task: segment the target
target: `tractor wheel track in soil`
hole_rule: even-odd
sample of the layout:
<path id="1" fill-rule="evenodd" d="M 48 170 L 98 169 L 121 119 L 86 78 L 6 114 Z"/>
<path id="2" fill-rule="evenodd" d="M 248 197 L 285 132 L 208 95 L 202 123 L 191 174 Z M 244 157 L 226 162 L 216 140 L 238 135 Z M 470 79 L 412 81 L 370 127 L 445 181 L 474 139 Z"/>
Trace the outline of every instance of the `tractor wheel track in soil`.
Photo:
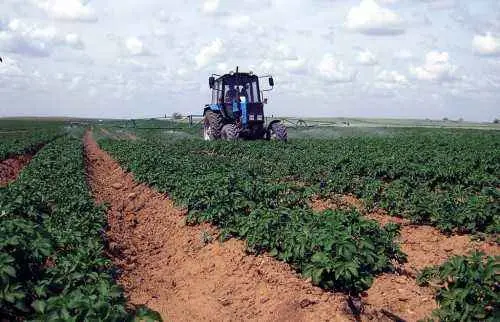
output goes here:
<path id="1" fill-rule="evenodd" d="M 245 254 L 245 244 L 242 240 L 232 239 L 223 243 L 207 240 L 214 239 L 218 232 L 212 225 L 185 226 L 185 211 L 175 208 L 168 197 L 134 180 L 133 175 L 125 172 L 108 154 L 100 149 L 89 133 L 84 137 L 88 183 L 97 203 L 108 203 L 108 254 L 122 271 L 117 281 L 124 288 L 129 301 L 134 304 L 144 304 L 160 313 L 165 320 L 184 321 L 354 321 L 354 317 L 348 313 L 345 295 L 325 291 L 300 278 L 289 266 L 266 255 L 253 256 Z"/>
<path id="2" fill-rule="evenodd" d="M 310 204 L 313 209 L 317 211 L 339 208 L 355 208 L 368 218 L 372 219 L 384 225 L 390 222 L 401 224 L 401 234 L 399 240 L 402 251 L 408 255 L 408 262 L 398 268 L 401 274 L 384 274 L 376 278 L 372 286 L 366 293 L 363 299 L 368 308 L 386 308 L 391 312 L 403 317 L 409 321 L 414 321 L 422 319 L 430 315 L 433 310 L 438 308 L 434 298 L 434 290 L 430 287 L 419 287 L 416 282 L 416 276 L 425 267 L 443 264 L 446 260 L 455 255 L 467 255 L 475 249 L 483 251 L 487 255 L 500 255 L 500 248 L 495 242 L 475 241 L 468 235 L 454 235 L 448 236 L 443 234 L 437 229 L 431 226 L 411 224 L 409 220 L 392 216 L 381 209 L 371 212 L 365 209 L 362 201 L 349 195 L 323 200 L 312 200 Z"/>
<path id="3" fill-rule="evenodd" d="M 34 153 L 27 153 L 8 158 L 0 162 L 0 187 L 6 186 L 9 183 L 16 180 L 19 174 L 26 165 L 30 162 L 34 155 Z"/>

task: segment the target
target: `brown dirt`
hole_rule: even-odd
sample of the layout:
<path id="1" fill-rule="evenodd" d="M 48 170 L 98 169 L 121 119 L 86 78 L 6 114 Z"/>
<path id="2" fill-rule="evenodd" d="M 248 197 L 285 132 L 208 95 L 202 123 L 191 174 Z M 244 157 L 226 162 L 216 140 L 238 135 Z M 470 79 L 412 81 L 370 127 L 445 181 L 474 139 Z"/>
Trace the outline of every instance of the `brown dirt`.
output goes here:
<path id="1" fill-rule="evenodd" d="M 389 215 L 384 210 L 380 209 L 370 212 L 365 209 L 362 201 L 351 195 L 340 196 L 327 200 L 313 200 L 311 203 L 312 208 L 318 211 L 327 209 L 346 208 L 354 207 L 367 217 L 376 221 L 383 225 L 390 222 L 402 224 L 400 241 L 402 249 L 408 256 L 408 261 L 407 268 L 414 270 L 419 270 L 427 266 L 440 264 L 446 261 L 450 257 L 456 255 L 464 255 L 476 249 L 484 251 L 487 255 L 500 255 L 500 246 L 493 242 L 472 240 L 470 235 L 454 235 L 448 236 L 443 234 L 437 229 L 431 226 L 411 224 L 409 220 Z"/>
<path id="2" fill-rule="evenodd" d="M 366 300 L 368 307 L 374 307 L 385 308 L 394 313 L 409 320 L 417 320 L 429 315 L 437 306 L 433 297 L 434 291 L 429 287 L 419 287 L 416 283 L 415 278 L 420 270 L 427 266 L 442 264 L 453 255 L 465 255 L 476 249 L 482 250 L 489 255 L 500 255 L 500 248 L 496 243 L 474 241 L 467 235 L 457 235 L 447 236 L 441 233 L 435 227 L 420 225 L 414 225 L 405 219 L 391 216 L 380 209 L 372 212 L 366 211 L 362 201 L 352 196 L 338 196 L 328 200 L 311 200 L 311 207 L 318 211 L 341 208 L 345 209 L 353 207 L 369 218 L 375 220 L 383 225 L 392 222 L 401 224 L 401 235 L 399 239 L 402 251 L 408 255 L 408 262 L 399 268 L 403 275 L 385 274 L 376 278 L 374 283 L 367 293 Z"/>
<path id="3" fill-rule="evenodd" d="M 345 295 L 326 292 L 301 279 L 289 266 L 266 255 L 253 256 L 245 254 L 245 245 L 241 240 L 232 239 L 224 243 L 207 241 L 216 238 L 218 230 L 207 224 L 192 227 L 184 225 L 185 211 L 175 208 L 167 196 L 134 181 L 132 174 L 125 173 L 111 157 L 100 149 L 90 136 L 86 134 L 85 141 L 89 185 L 98 203 L 109 202 L 108 220 L 110 227 L 108 233 L 110 255 L 116 264 L 124 270 L 118 282 L 124 287 L 131 304 L 145 304 L 161 313 L 166 320 L 227 321 L 240 320 L 279 321 L 346 321 L 355 319 L 347 312 Z M 428 265 L 441 263 L 453 253 L 463 254 L 476 245 L 465 236 L 446 237 L 431 227 L 409 225 L 405 220 L 389 216 L 380 211 L 366 214 L 383 224 L 389 222 L 402 223 L 402 248 L 409 256 L 409 263 L 401 267 L 402 274 L 385 274 L 376 278 L 374 284 L 363 296 L 365 313 L 360 320 L 390 321 L 380 310 L 385 309 L 408 321 L 416 321 L 429 315 L 436 306 L 432 289 L 417 286 L 414 278 L 416 270 Z M 350 196 L 345 196 L 333 201 L 316 201 L 311 204 L 317 210 L 331 208 L 355 206 L 362 210 L 362 202 Z M 499 249 L 479 242 L 479 246 L 491 252 Z"/>
<path id="4" fill-rule="evenodd" d="M 25 155 L 20 155 L 4 160 L 0 162 L 0 186 L 4 186 L 13 181 L 17 179 L 18 176 L 21 171 L 31 160 L 33 156 L 32 154 L 23 154 Z"/>
<path id="5" fill-rule="evenodd" d="M 347 321 L 355 320 L 346 312 L 345 295 L 326 292 L 302 279 L 285 264 L 265 255 L 254 256 L 245 254 L 245 245 L 241 240 L 232 239 L 224 243 L 205 241 L 216 236 L 216 229 L 207 224 L 191 227 L 184 224 L 185 212 L 175 208 L 169 198 L 142 184 L 135 182 L 132 175 L 124 172 L 110 156 L 99 148 L 88 134 L 84 137 L 89 185 L 98 203 L 109 202 L 108 223 L 109 252 L 116 264 L 124 270 L 118 281 L 124 288 L 131 303 L 144 304 L 160 312 L 164 320 L 183 321 L 235 321 L 239 320 L 268 321 Z"/>

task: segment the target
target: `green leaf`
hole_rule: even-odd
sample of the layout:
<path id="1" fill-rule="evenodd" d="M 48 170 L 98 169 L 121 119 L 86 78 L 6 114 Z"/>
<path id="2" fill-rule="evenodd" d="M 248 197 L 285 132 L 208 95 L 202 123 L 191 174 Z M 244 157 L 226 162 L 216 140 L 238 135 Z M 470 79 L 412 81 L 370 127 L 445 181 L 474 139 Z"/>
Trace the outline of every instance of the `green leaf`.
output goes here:
<path id="1" fill-rule="evenodd" d="M 46 302 L 45 302 L 41 300 L 35 300 L 31 305 L 35 310 L 36 312 L 41 313 L 45 313 L 46 305 L 47 307 Z"/>

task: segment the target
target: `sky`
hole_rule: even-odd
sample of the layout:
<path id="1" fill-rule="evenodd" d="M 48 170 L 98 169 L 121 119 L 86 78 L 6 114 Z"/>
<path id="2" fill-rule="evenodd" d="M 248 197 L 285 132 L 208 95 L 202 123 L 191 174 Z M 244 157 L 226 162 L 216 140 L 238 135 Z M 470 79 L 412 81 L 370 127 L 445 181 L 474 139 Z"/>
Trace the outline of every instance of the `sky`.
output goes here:
<path id="1" fill-rule="evenodd" d="M 275 81 L 274 91 L 266 92 L 265 114 L 292 116 L 356 117 L 456 119 L 471 121 L 491 121 L 500 116 L 500 0 L 171 0 L 167 1 L 153 0 L 0 0 L 0 7 L 0 93 L 0 116 L 63 116 L 131 118 L 158 117 L 175 112 L 186 114 L 200 114 L 211 97 L 207 78 L 213 73 L 226 73 L 238 66 L 241 71 L 252 71 L 258 75 L 272 74 Z"/>

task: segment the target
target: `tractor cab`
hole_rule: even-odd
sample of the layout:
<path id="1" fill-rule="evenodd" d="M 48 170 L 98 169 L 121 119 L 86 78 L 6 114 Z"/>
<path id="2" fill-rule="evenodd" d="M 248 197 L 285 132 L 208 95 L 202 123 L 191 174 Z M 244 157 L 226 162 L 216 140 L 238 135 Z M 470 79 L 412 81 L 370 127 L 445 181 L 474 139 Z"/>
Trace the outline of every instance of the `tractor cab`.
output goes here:
<path id="1" fill-rule="evenodd" d="M 263 100 L 263 92 L 272 90 L 274 86 L 274 79 L 270 76 L 265 76 L 259 77 L 251 72 L 244 73 L 240 72 L 237 66 L 236 71 L 223 75 L 212 74 L 209 78 L 209 86 L 212 92 L 211 103 L 206 105 L 204 113 L 206 126 L 213 132 L 215 131 L 215 135 L 205 135 L 206 139 L 215 139 L 226 134 L 222 127 L 231 128 L 231 135 L 236 131 L 239 138 L 256 139 L 265 137 L 268 130 L 264 125 L 265 121 L 263 105 L 268 102 Z M 261 85 L 259 81 L 262 77 L 267 77 L 271 88 L 265 89 L 261 89 Z"/>
<path id="2" fill-rule="evenodd" d="M 259 81 L 259 77 L 251 73 L 241 73 L 237 71 L 236 73 L 230 73 L 214 78 L 219 75 L 212 75 L 209 80 L 209 84 L 212 91 L 212 99 L 211 104 L 217 104 L 222 110 L 224 116 L 231 119 L 240 117 L 247 113 L 247 118 L 241 120 L 244 126 L 248 125 L 248 121 L 259 121 L 263 122 L 264 119 L 262 97 Z"/>

